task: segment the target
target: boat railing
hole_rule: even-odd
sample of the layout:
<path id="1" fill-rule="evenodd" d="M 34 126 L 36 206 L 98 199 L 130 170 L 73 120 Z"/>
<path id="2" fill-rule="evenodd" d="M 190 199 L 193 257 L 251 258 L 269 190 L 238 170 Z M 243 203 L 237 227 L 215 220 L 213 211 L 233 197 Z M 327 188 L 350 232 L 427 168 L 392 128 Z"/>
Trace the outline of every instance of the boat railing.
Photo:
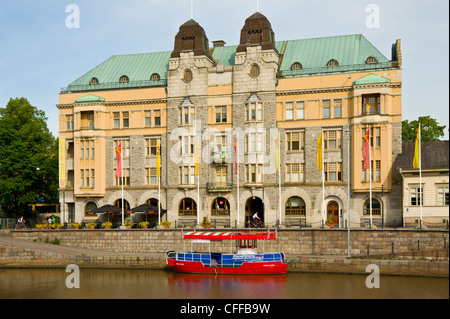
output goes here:
<path id="1" fill-rule="evenodd" d="M 186 261 L 201 262 L 204 266 L 225 267 L 239 267 L 245 262 L 265 262 L 284 261 L 284 253 L 273 253 L 251 254 L 245 254 L 241 255 L 233 254 L 221 254 L 220 256 L 216 256 L 212 257 L 211 253 L 193 252 L 188 252 L 184 253 L 176 253 L 176 261 Z M 219 261 L 217 257 L 220 257 Z"/>

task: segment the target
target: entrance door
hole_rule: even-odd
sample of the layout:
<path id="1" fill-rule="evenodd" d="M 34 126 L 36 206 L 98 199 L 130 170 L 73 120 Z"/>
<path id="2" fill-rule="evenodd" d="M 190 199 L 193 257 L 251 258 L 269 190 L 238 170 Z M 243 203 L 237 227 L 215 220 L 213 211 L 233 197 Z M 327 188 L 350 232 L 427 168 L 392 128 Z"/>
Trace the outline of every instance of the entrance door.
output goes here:
<path id="1" fill-rule="evenodd" d="M 257 212 L 262 222 L 264 222 L 264 204 L 260 197 L 251 197 L 247 199 L 245 207 L 245 227 L 250 227 L 252 216 Z"/>
<path id="2" fill-rule="evenodd" d="M 335 224 L 338 224 L 339 222 L 339 204 L 335 201 L 329 201 L 327 205 L 327 219 L 331 219 Z"/>

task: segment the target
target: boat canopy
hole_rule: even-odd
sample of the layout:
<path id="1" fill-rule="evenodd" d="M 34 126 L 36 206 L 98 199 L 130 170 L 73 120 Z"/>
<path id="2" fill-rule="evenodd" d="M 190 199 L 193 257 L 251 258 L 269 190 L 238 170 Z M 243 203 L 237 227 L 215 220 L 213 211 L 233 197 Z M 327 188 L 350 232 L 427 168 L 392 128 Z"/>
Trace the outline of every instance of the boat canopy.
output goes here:
<path id="1" fill-rule="evenodd" d="M 183 236 L 184 239 L 192 239 L 213 240 L 243 240 L 247 239 L 249 240 L 253 239 L 262 240 L 269 240 L 276 239 L 276 229 L 273 233 L 268 230 L 265 232 L 250 233 L 228 232 L 206 232 L 194 231 L 185 233 Z"/>

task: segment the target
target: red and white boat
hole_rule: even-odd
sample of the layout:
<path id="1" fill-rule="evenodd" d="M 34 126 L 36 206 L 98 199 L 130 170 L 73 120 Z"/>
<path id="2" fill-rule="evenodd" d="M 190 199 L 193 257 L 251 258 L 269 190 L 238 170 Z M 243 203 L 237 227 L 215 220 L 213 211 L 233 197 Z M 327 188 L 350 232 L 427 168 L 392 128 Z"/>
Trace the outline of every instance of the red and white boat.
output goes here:
<path id="1" fill-rule="evenodd" d="M 191 240 L 191 251 L 178 252 L 173 250 L 166 251 L 166 261 L 167 265 L 172 266 L 174 271 L 186 273 L 221 274 L 285 274 L 287 271 L 287 264 L 284 253 L 279 252 L 269 253 L 264 252 L 260 253 L 256 250 L 258 241 L 272 240 L 276 239 L 276 232 L 268 232 L 259 232 L 255 233 L 245 232 L 208 232 L 194 231 L 183 234 L 183 239 Z M 192 244 L 196 243 L 207 244 L 211 247 L 211 243 L 222 241 L 235 241 L 235 251 L 230 253 L 222 252 L 204 252 L 192 251 Z"/>

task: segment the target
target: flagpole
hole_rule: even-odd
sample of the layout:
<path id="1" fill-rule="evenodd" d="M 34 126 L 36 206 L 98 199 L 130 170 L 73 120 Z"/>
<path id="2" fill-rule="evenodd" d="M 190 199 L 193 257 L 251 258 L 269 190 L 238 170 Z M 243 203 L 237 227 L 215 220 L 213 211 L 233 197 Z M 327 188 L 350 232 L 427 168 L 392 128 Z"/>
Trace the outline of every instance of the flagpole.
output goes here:
<path id="1" fill-rule="evenodd" d="M 419 196 L 420 202 L 420 227 L 422 230 L 422 226 L 423 220 L 422 221 L 423 216 L 423 212 L 422 208 L 423 204 L 423 190 L 422 181 L 421 162 L 421 126 L 419 122 L 419 180 L 420 188 L 419 186 L 420 192 L 420 198 Z"/>
<path id="2" fill-rule="evenodd" d="M 278 175 L 279 193 L 279 216 L 280 224 L 281 224 L 282 213 L 281 206 L 282 208 L 281 201 L 281 163 L 281 156 L 280 151 L 281 151 L 280 147 L 281 145 L 279 135 L 279 133 L 277 137 L 278 141 Z"/>
<path id="3" fill-rule="evenodd" d="M 350 193 L 351 189 L 350 178 L 351 165 L 350 152 L 350 145 L 351 141 L 350 136 L 350 125 L 347 119 L 347 138 L 348 148 L 347 153 L 348 153 L 347 157 L 348 165 L 348 175 L 347 179 L 348 187 L 348 201 L 347 205 L 348 213 L 347 212 L 348 218 L 347 216 L 348 222 L 347 228 L 348 232 L 348 258 L 352 257 L 351 256 L 351 251 L 350 230 Z"/>
<path id="4" fill-rule="evenodd" d="M 160 213 L 161 213 L 160 208 L 161 207 L 160 200 L 160 195 L 161 187 L 160 189 L 161 179 L 160 165 L 161 149 L 161 144 L 160 140 L 158 141 L 157 142 L 157 154 L 159 161 L 157 159 L 157 167 L 158 187 L 158 226 L 159 226 L 161 222 L 161 218 Z"/>
<path id="5" fill-rule="evenodd" d="M 370 196 L 369 201 L 370 199 L 370 228 L 372 228 L 372 163 L 371 156 L 372 148 L 371 131 L 371 127 L 369 124 L 369 180 Z"/>
<path id="6" fill-rule="evenodd" d="M 124 185 L 123 166 L 123 142 L 121 139 L 121 153 L 120 151 L 121 159 L 121 188 L 122 196 L 121 194 L 122 202 L 122 227 L 124 224 Z"/>
<path id="7" fill-rule="evenodd" d="M 236 151 L 235 162 L 236 162 L 235 164 L 237 179 L 237 204 L 236 202 L 237 208 L 237 225 L 241 224 L 240 223 L 240 219 L 239 214 L 240 216 L 239 207 L 240 196 L 239 191 L 239 158 L 238 153 L 239 155 L 238 149 L 239 151 L 238 141 L 237 143 L 238 138 L 236 136 L 236 148 L 235 153 Z"/>

